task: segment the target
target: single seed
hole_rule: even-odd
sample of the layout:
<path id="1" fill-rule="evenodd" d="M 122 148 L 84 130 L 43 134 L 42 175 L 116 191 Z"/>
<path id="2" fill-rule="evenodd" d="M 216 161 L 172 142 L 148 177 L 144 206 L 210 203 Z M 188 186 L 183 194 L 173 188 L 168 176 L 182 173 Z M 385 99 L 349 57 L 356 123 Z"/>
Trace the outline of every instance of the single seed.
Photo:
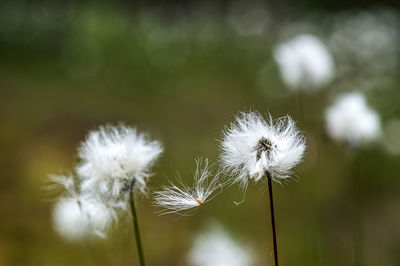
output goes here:
<path id="1" fill-rule="evenodd" d="M 198 204 L 201 205 L 203 204 L 203 201 L 198 198 L 195 199 Z"/>

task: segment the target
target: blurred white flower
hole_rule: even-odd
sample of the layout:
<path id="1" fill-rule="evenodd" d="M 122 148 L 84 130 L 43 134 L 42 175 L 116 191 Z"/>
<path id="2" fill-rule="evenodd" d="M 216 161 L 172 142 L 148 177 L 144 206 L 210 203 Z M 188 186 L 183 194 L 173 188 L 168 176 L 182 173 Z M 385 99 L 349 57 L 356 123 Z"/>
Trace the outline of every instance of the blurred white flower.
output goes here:
<path id="1" fill-rule="evenodd" d="M 340 96 L 332 106 L 328 108 L 325 114 L 328 134 L 335 140 L 348 142 L 352 146 L 358 146 L 377 139 L 381 133 L 381 128 L 380 119 L 377 113 L 368 107 L 365 98 L 361 93 L 353 92 Z"/>
<path id="2" fill-rule="evenodd" d="M 364 83 L 366 79 L 373 84 L 377 82 L 381 84 L 392 75 L 398 75 L 398 70 L 399 62 L 398 58 L 400 50 L 400 18 L 399 14 L 396 10 L 384 9 L 371 11 L 347 12 L 336 14 L 333 20 L 333 30 L 329 38 L 328 43 L 334 54 L 338 68 L 338 75 L 348 75 L 352 80 L 358 79 Z"/>
<path id="3" fill-rule="evenodd" d="M 247 266 L 254 265 L 254 259 L 253 254 L 249 252 L 248 248 L 242 244 L 240 245 L 232 240 L 227 233 L 222 230 L 220 226 L 215 226 L 197 237 L 188 255 L 188 261 L 191 266 Z"/>
<path id="4" fill-rule="evenodd" d="M 82 180 L 82 191 L 92 191 L 108 198 L 117 199 L 122 197 L 133 189 L 138 189 L 144 193 L 147 181 L 150 175 L 149 169 L 154 163 L 163 150 L 161 144 L 156 141 L 150 141 L 142 134 L 138 134 L 134 128 L 122 126 L 116 127 L 108 126 L 99 128 L 99 130 L 90 132 L 87 138 L 82 144 L 79 150 L 79 155 L 81 162 L 76 169 L 79 176 Z"/>
<path id="5" fill-rule="evenodd" d="M 170 181 L 170 186 L 162 186 L 162 190 L 155 192 L 154 205 L 165 210 L 159 212 L 162 214 L 174 213 L 183 214 L 188 214 L 188 211 L 196 207 L 198 207 L 209 201 L 217 195 L 216 190 L 222 190 L 223 185 L 220 181 L 218 173 L 212 177 L 209 169 L 208 160 L 205 160 L 204 167 L 201 169 L 201 160 L 196 160 L 196 171 L 193 180 L 193 187 L 187 187 L 179 177 L 178 179 L 179 187 L 171 182 Z"/>
<path id="6" fill-rule="evenodd" d="M 224 138 L 221 144 L 222 153 L 221 159 L 224 170 L 238 176 L 234 180 L 234 182 L 239 182 L 245 187 L 247 186 L 249 179 L 260 180 L 263 176 L 268 175 L 276 181 L 280 181 L 289 177 L 292 168 L 302 160 L 305 149 L 305 139 L 296 127 L 295 122 L 288 116 L 273 121 L 271 117 L 267 121 L 258 113 L 251 112 L 249 113 L 242 113 L 236 117 L 236 123 L 232 123 L 230 127 L 225 129 L 224 133 Z"/>
<path id="7" fill-rule="evenodd" d="M 115 208 L 119 205 L 120 207 L 124 206 L 121 203 L 115 203 L 114 206 L 107 205 L 95 198 L 90 193 L 79 193 L 75 186 L 73 177 L 56 177 L 52 179 L 65 187 L 67 196 L 60 198 L 54 207 L 53 214 L 53 222 L 55 230 L 64 238 L 70 241 L 79 240 L 94 234 L 105 238 L 105 232 L 109 229 L 113 222 L 117 217 Z"/>
<path id="8" fill-rule="evenodd" d="M 326 85 L 334 79 L 335 71 L 334 62 L 332 57 L 326 46 L 316 37 L 312 35 L 304 34 L 292 39 L 275 47 L 273 54 L 275 60 L 278 63 L 282 79 L 288 87 L 294 90 L 305 90 L 309 91 L 317 89 Z"/>

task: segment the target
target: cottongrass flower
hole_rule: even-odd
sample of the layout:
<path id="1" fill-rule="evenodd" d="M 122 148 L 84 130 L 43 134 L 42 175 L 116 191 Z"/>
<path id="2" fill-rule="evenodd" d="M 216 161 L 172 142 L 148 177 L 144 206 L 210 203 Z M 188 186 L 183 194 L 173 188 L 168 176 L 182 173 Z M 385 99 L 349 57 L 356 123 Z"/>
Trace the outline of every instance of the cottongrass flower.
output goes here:
<path id="1" fill-rule="evenodd" d="M 274 121 L 270 116 L 267 121 L 258 113 L 250 112 L 248 113 L 241 113 L 236 118 L 236 122 L 232 123 L 230 127 L 225 129 L 223 133 L 224 137 L 221 143 L 222 154 L 221 155 L 221 162 L 225 171 L 235 175 L 234 182 L 238 182 L 245 188 L 251 179 L 257 182 L 264 176 L 269 176 L 276 181 L 280 182 L 290 177 L 291 169 L 298 164 L 302 160 L 305 149 L 305 139 L 297 128 L 294 121 L 288 116 L 280 118 Z"/>
<path id="2" fill-rule="evenodd" d="M 96 235 L 104 238 L 109 229 L 117 218 L 116 210 L 117 204 L 111 206 L 97 199 L 89 193 L 80 193 L 75 184 L 74 177 L 70 176 L 60 176 L 51 178 L 56 182 L 65 188 L 65 195 L 60 198 L 54 206 L 53 215 L 53 224 L 56 231 L 68 241 L 74 241 L 81 240 L 86 237 Z M 118 204 L 121 208 L 124 204 Z"/>
<path id="3" fill-rule="evenodd" d="M 154 205 L 163 209 L 159 214 L 164 214 L 175 213 L 183 215 L 190 214 L 193 209 L 201 206 L 213 198 L 222 190 L 223 184 L 220 180 L 219 174 L 212 175 L 210 169 L 207 158 L 202 168 L 202 162 L 200 159 L 196 161 L 196 171 L 193 180 L 193 187 L 189 187 L 184 184 L 182 180 L 178 178 L 178 186 L 170 182 L 170 186 L 162 186 L 162 190 L 154 193 Z"/>
<path id="4" fill-rule="evenodd" d="M 364 95 L 358 92 L 353 92 L 340 96 L 332 106 L 328 108 L 325 114 L 328 134 L 335 140 L 345 142 L 351 150 L 360 147 L 378 139 L 381 134 L 381 126 L 380 119 L 377 113 L 368 106 Z M 355 174 L 350 183 L 352 190 L 352 196 L 354 209 L 353 216 L 353 242 L 355 254 L 355 265 L 363 265 L 363 246 L 362 239 L 364 239 L 362 229 L 362 198 L 364 197 L 360 188 L 359 179 Z M 350 159 L 356 159 L 352 155 Z M 357 172 L 356 168 L 353 173 Z"/>
<path id="5" fill-rule="evenodd" d="M 100 127 L 98 130 L 90 132 L 88 136 L 79 149 L 80 162 L 75 169 L 78 177 L 79 189 L 76 189 L 74 178 L 64 178 L 56 177 L 55 181 L 63 185 L 69 195 L 60 199 L 55 208 L 54 219 L 56 230 L 61 233 L 72 238 L 80 238 L 87 235 L 88 228 L 98 235 L 103 236 L 105 230 L 109 228 L 113 220 L 117 218 L 116 211 L 119 207 L 125 209 L 127 201 L 129 201 L 139 261 L 141 266 L 145 265 L 135 204 L 135 191 L 145 192 L 148 179 L 151 175 L 150 169 L 163 150 L 160 142 L 148 140 L 144 134 L 140 134 L 133 128 L 120 125 L 115 127 L 111 126 Z"/>
<path id="6" fill-rule="evenodd" d="M 219 225 L 215 225 L 198 236 L 195 241 L 188 255 L 189 265 L 194 266 L 247 266 L 254 265 L 254 256 L 248 249 L 248 248 L 241 243 L 236 243 Z"/>
<path id="7" fill-rule="evenodd" d="M 156 141 L 150 141 L 144 134 L 140 134 L 133 128 L 121 125 L 116 127 L 110 126 L 100 127 L 98 130 L 90 132 L 88 136 L 79 149 L 79 156 L 81 161 L 76 170 L 79 175 L 82 179 L 82 189 L 85 191 L 94 191 L 108 198 L 117 199 L 124 196 L 132 190 L 137 189 L 144 192 L 146 188 L 146 184 L 150 175 L 150 169 L 163 150 L 161 144 Z"/>
<path id="8" fill-rule="evenodd" d="M 328 108 L 325 114 L 327 129 L 328 133 L 334 140 L 347 142 L 352 147 L 363 145 L 378 139 L 381 134 L 381 125 L 379 115 L 367 105 L 364 95 L 358 92 L 352 92 L 339 97 L 332 106 Z"/>
<path id="9" fill-rule="evenodd" d="M 315 36 L 307 34 L 302 34 L 284 43 L 279 44 L 274 48 L 273 57 L 278 64 L 283 81 L 291 90 L 306 90 L 311 91 L 327 85 L 331 82 L 335 74 L 335 68 L 333 58 L 325 45 Z"/>
<path id="10" fill-rule="evenodd" d="M 79 155 L 81 162 L 76 170 L 82 180 L 82 190 L 94 193 L 103 198 L 112 202 L 120 199 L 129 199 L 131 213 L 138 255 L 138 259 L 141 266 L 145 265 L 144 255 L 141 240 L 135 201 L 135 196 L 134 191 L 138 191 L 145 192 L 148 179 L 150 176 L 150 168 L 155 162 L 163 150 L 161 144 L 156 141 L 150 141 L 144 134 L 140 134 L 133 128 L 121 125 L 116 127 L 111 126 L 101 127 L 98 130 L 90 132 L 88 137 L 82 144 L 79 150 Z"/>
<path id="11" fill-rule="evenodd" d="M 349 12 L 342 12 L 329 19 L 333 27 L 328 40 L 328 44 L 334 53 L 338 68 L 338 75 L 350 78 L 352 82 L 356 82 L 371 89 L 391 81 L 391 79 L 397 77 L 398 73 L 400 48 L 400 17 L 398 11 L 389 9 L 378 9 L 358 12 L 351 11 Z"/>
<path id="12" fill-rule="evenodd" d="M 278 258 L 272 186 L 272 180 L 279 182 L 290 177 L 291 169 L 295 166 L 302 160 L 305 149 L 305 139 L 296 126 L 294 121 L 288 116 L 279 119 L 274 121 L 270 116 L 267 121 L 258 113 L 250 112 L 248 113 L 242 113 L 236 117 L 236 122 L 223 132 L 224 136 L 221 146 L 222 150 L 221 159 L 222 165 L 225 171 L 234 175 L 233 182 L 238 182 L 245 188 L 246 188 L 250 178 L 257 182 L 263 177 L 267 177 L 269 199 L 271 216 L 272 234 L 275 266 L 278 266 Z"/>

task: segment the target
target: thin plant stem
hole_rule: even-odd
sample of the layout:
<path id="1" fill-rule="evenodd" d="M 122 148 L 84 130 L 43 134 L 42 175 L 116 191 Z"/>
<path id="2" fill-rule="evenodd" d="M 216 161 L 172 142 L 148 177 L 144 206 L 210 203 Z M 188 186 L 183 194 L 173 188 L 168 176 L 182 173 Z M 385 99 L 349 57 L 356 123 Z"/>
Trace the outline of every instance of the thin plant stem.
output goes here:
<path id="1" fill-rule="evenodd" d="M 353 216 L 353 238 L 354 252 L 355 260 L 354 258 L 355 264 L 357 266 L 363 266 L 365 265 L 363 259 L 364 259 L 363 244 L 363 236 L 362 227 L 360 219 L 360 214 L 357 206 L 355 206 Z"/>
<path id="2" fill-rule="evenodd" d="M 353 172 L 352 184 L 353 200 L 353 242 L 354 246 L 355 266 L 361 266 L 365 265 L 364 258 L 364 248 L 363 244 L 364 240 L 362 222 L 362 193 L 358 179 L 357 159 L 354 159 Z"/>
<path id="3" fill-rule="evenodd" d="M 303 124 L 305 123 L 305 111 L 304 100 L 303 93 L 300 89 L 297 93 L 297 108 L 299 113 L 300 119 Z"/>
<path id="4" fill-rule="evenodd" d="M 352 229 L 353 245 L 354 261 L 354 265 L 359 266 L 365 266 L 364 238 L 362 224 L 362 205 L 363 196 L 361 184 L 359 180 L 359 166 L 356 152 L 355 147 L 349 142 L 347 153 L 348 159 L 351 163 L 350 167 L 352 176 L 351 177 L 350 187 L 352 204 Z"/>
<path id="5" fill-rule="evenodd" d="M 278 252 L 277 248 L 276 229 L 275 223 L 274 206 L 273 202 L 272 183 L 272 179 L 269 173 L 267 173 L 268 187 L 269 196 L 270 210 L 271 221 L 272 229 L 273 244 L 274 252 L 274 256 L 275 266 L 278 266 Z"/>
<path id="6" fill-rule="evenodd" d="M 132 215 L 133 227 L 135 233 L 135 237 L 137 249 L 139 260 L 141 266 L 145 266 L 145 263 L 143 250 L 141 240 L 139 227 L 138 222 L 138 218 L 136 212 L 134 195 L 133 190 L 130 194 L 130 203 L 131 211 Z"/>

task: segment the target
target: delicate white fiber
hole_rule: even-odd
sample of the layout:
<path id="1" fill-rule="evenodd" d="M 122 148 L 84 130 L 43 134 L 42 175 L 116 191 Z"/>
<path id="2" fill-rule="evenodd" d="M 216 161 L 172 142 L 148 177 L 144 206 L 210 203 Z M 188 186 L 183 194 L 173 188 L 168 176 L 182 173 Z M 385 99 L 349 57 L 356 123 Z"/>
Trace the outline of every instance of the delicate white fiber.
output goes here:
<path id="1" fill-rule="evenodd" d="M 242 244 L 237 243 L 219 226 L 214 226 L 197 237 L 188 255 L 188 261 L 191 266 L 247 266 L 254 265 L 254 257 L 247 247 Z"/>
<path id="2" fill-rule="evenodd" d="M 312 35 L 304 34 L 296 37 L 284 43 L 280 44 L 274 49 L 273 54 L 274 58 L 278 64 L 282 78 L 286 85 L 293 90 L 315 90 L 328 84 L 334 78 L 335 72 L 334 62 L 330 53 L 325 45 L 316 37 Z"/>
<path id="3" fill-rule="evenodd" d="M 170 181 L 170 186 L 162 186 L 162 190 L 154 193 L 154 205 L 163 209 L 160 213 L 163 214 L 173 213 L 184 214 L 188 214 L 187 211 L 200 206 L 209 201 L 218 194 L 215 190 L 222 190 L 223 184 L 220 182 L 219 173 L 211 177 L 208 161 L 206 159 L 203 168 L 201 168 L 201 160 L 196 160 L 196 171 L 193 180 L 193 187 L 189 187 L 184 184 L 180 178 L 178 178 L 179 187 L 171 182 Z"/>
<path id="4" fill-rule="evenodd" d="M 78 189 L 75 183 L 75 177 L 72 175 L 65 176 L 61 175 L 50 175 L 50 180 L 54 183 L 47 187 L 50 190 L 62 189 L 63 193 L 71 197 L 76 197 L 79 193 Z"/>
<path id="5" fill-rule="evenodd" d="M 122 197 L 133 189 L 137 189 L 144 192 L 150 174 L 149 170 L 163 150 L 160 142 L 148 140 L 144 134 L 139 134 L 134 128 L 126 127 L 122 125 L 116 127 L 108 126 L 99 128 L 99 130 L 90 132 L 87 138 L 82 144 L 79 150 L 79 155 L 81 162 L 76 169 L 79 176 L 82 180 L 82 191 L 95 191 L 103 196 L 115 199 Z"/>
<path id="6" fill-rule="evenodd" d="M 117 218 L 115 209 L 118 204 L 114 204 L 115 206 L 106 205 L 101 201 L 93 197 L 93 195 L 86 193 L 79 194 L 74 184 L 74 181 L 72 177 L 57 177 L 52 179 L 57 182 L 66 187 L 66 196 L 60 198 L 54 207 L 53 216 L 53 222 L 55 230 L 63 237 L 69 241 L 78 240 L 91 235 L 95 234 L 101 237 L 105 237 L 105 233 L 110 227 L 113 221 Z"/>
<path id="7" fill-rule="evenodd" d="M 327 126 L 327 131 L 332 138 L 339 141 L 344 141 L 348 143 L 352 146 L 357 146 L 365 144 L 377 139 L 381 134 L 381 126 L 380 119 L 377 113 L 368 107 L 364 96 L 358 92 L 353 92 L 340 96 L 331 107 L 328 108 L 325 115 Z"/>
<path id="8" fill-rule="evenodd" d="M 250 178 L 257 182 L 264 176 L 268 175 L 276 181 L 279 181 L 290 177 L 291 169 L 298 164 L 302 160 L 305 149 L 305 139 L 296 126 L 294 121 L 288 116 L 275 120 L 270 117 L 267 121 L 258 113 L 251 112 L 247 113 L 241 113 L 236 118 L 237 121 L 223 131 L 224 137 L 221 143 L 221 162 L 224 170 L 236 176 L 233 181 L 237 182 L 246 187 Z"/>

